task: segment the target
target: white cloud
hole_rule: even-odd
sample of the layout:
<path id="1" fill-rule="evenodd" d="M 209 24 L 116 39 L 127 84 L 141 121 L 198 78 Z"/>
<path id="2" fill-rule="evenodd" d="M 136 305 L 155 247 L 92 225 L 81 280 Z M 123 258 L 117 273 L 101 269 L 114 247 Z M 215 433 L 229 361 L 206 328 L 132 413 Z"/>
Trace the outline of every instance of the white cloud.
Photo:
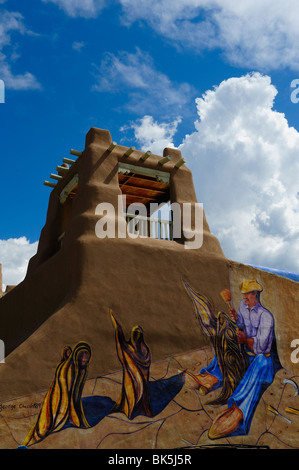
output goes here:
<path id="1" fill-rule="evenodd" d="M 72 48 L 78 52 L 82 52 L 80 51 L 85 47 L 85 43 L 82 41 L 74 41 L 72 45 Z"/>
<path id="2" fill-rule="evenodd" d="M 120 0 L 124 11 L 124 21 L 129 24 L 134 21 L 142 20 L 148 23 L 153 29 L 176 45 L 183 45 L 201 51 L 208 49 L 218 49 L 222 51 L 230 62 L 236 65 L 264 70 L 288 67 L 294 70 L 299 70 L 299 51 L 297 46 L 299 38 L 298 22 L 299 18 L 299 3 L 292 0 L 281 1 L 265 0 L 243 0 L 239 3 L 235 0 L 154 0 L 150 2 L 146 0 Z"/>
<path id="3" fill-rule="evenodd" d="M 146 115 L 142 118 L 122 128 L 121 131 L 125 131 L 128 129 L 133 129 L 134 131 L 135 138 L 140 145 L 141 150 L 147 151 L 148 150 L 158 155 L 162 155 L 164 148 L 169 148 L 174 147 L 172 140 L 177 130 L 177 125 L 181 122 L 181 118 L 177 118 L 173 123 L 159 123 L 152 118 L 154 117 Z"/>
<path id="4" fill-rule="evenodd" d="M 184 112 L 184 108 L 194 94 L 194 91 L 190 85 L 186 83 L 173 83 L 168 76 L 160 72 L 156 69 L 152 59 L 149 55 L 137 48 L 135 53 L 121 52 L 117 56 L 110 53 L 106 54 L 100 66 L 99 72 L 97 75 L 97 82 L 94 86 L 95 91 L 116 93 L 124 91 L 124 87 L 128 90 L 127 94 L 129 101 L 126 105 L 129 110 L 138 114 L 149 114 L 159 110 L 160 115 L 171 113 L 179 114 Z"/>
<path id="5" fill-rule="evenodd" d="M 19 57 L 13 49 L 10 58 L 6 52 L 5 54 L 1 51 L 8 49 L 12 46 L 12 34 L 34 34 L 26 28 L 21 14 L 17 12 L 10 12 L 5 10 L 0 12 L 0 77 L 4 82 L 7 89 L 21 90 L 38 89 L 42 87 L 32 73 L 27 72 L 20 74 L 13 74 L 11 62 L 16 60 Z"/>
<path id="6" fill-rule="evenodd" d="M 173 45 L 191 48 L 198 52 L 216 49 L 222 51 L 229 62 L 237 66 L 269 70 L 284 67 L 299 71 L 299 51 L 297 47 L 299 36 L 298 24 L 299 20 L 299 3 L 292 0 L 243 0 L 239 3 L 235 0 L 151 0 L 118 0 L 123 9 L 123 22 L 128 25 L 135 21 L 144 21 L 158 33 L 163 36 Z M 41 0 L 45 3 L 52 3 L 56 5 L 71 17 L 96 18 L 109 3 L 105 0 Z"/>
<path id="7" fill-rule="evenodd" d="M 31 257 L 34 256 L 37 250 L 38 242 L 30 243 L 24 236 L 19 238 L 12 238 L 5 240 L 0 240 L 0 264 L 2 264 L 3 286 L 4 290 L 7 285 L 17 285 L 23 280 L 26 274 L 28 263 Z"/>
<path id="8" fill-rule="evenodd" d="M 20 13 L 16 12 L 10 12 L 5 10 L 0 12 L 0 49 L 7 45 L 11 44 L 11 33 L 15 30 L 23 35 L 26 30 L 25 26 L 23 22 L 23 17 Z"/>
<path id="9" fill-rule="evenodd" d="M 0 53 L 0 77 L 4 82 L 5 88 L 9 89 L 18 90 L 27 90 L 40 89 L 41 87 L 40 83 L 39 83 L 32 73 L 27 72 L 23 74 L 13 74 L 11 69 L 11 65 L 7 62 L 7 58 L 4 54 Z"/>
<path id="10" fill-rule="evenodd" d="M 106 4 L 106 0 L 41 0 L 45 3 L 53 3 L 63 10 L 71 17 L 75 17 L 92 18 L 96 17 L 102 10 Z"/>
<path id="11" fill-rule="evenodd" d="M 231 78 L 225 81 L 196 100 L 199 119 L 195 123 L 195 131 L 185 137 L 179 148 L 193 174 L 198 200 L 203 203 L 211 230 L 218 238 L 227 257 L 240 262 L 299 272 L 299 179 L 299 133 L 289 125 L 283 114 L 275 111 L 273 107 L 277 91 L 268 76 L 255 73 L 238 78 Z M 145 123 L 151 131 L 152 122 L 148 117 L 140 121 L 140 129 L 135 128 L 135 136 L 142 129 L 142 136 L 146 135 Z M 162 136 L 165 124 L 161 128 Z"/>

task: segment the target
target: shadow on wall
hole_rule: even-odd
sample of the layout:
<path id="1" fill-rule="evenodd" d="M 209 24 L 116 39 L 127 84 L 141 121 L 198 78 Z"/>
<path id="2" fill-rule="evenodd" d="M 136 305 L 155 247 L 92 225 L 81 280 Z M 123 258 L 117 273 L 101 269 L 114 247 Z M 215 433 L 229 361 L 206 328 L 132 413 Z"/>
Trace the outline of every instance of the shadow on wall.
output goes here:
<path id="1" fill-rule="evenodd" d="M 160 379 L 149 383 L 149 393 L 152 412 L 154 417 L 163 411 L 179 392 L 184 384 L 184 377 L 183 372 L 177 375 L 166 379 Z M 113 409 L 116 403 L 109 397 L 97 396 L 88 397 L 82 398 L 82 402 L 85 415 L 88 422 L 91 427 L 96 425 L 105 417 L 113 412 Z M 135 411 L 132 415 L 131 419 L 143 414 Z M 72 427 L 74 425 L 67 423 L 64 428 Z"/>

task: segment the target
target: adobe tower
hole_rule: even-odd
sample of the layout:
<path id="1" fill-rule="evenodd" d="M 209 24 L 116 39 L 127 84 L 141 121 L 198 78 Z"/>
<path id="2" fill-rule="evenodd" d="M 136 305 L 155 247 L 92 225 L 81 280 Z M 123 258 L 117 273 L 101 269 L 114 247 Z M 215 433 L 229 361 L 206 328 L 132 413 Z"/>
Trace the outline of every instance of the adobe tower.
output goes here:
<path id="1" fill-rule="evenodd" d="M 5 385 L 1 379 L 0 389 L 2 396 L 13 396 L 42 389 L 47 386 L 52 375 L 52 367 L 46 367 L 64 346 L 82 340 L 89 342 L 92 349 L 90 374 L 98 375 L 119 368 L 110 316 L 110 308 L 127 331 L 138 324 L 142 326 L 154 360 L 206 344 L 207 339 L 203 336 L 194 316 L 190 300 L 185 294 L 181 278 L 196 280 L 205 292 L 213 298 L 213 293 L 229 283 L 228 261 L 225 257 L 218 241 L 210 232 L 204 213 L 198 236 L 204 236 L 198 248 L 186 248 L 191 235 L 196 236 L 194 216 L 197 201 L 191 173 L 177 149 L 167 148 L 161 156 L 114 144 L 107 130 L 92 128 L 87 135 L 83 152 L 71 152 L 75 157 L 65 159 L 62 165 L 57 167 L 57 174 L 51 175 L 55 182 L 45 182 L 51 189 L 46 223 L 41 233 L 37 253 L 30 261 L 25 280 L 3 297 L 0 302 L 1 336 L 6 348 Z M 172 222 L 152 222 L 158 229 L 156 235 L 131 237 L 126 227 L 130 220 L 125 212 L 131 204 L 143 204 L 150 220 L 152 205 L 169 202 L 179 209 L 188 202 L 194 220 L 186 227 L 181 212 L 181 230 L 173 230 Z M 115 209 L 115 237 L 99 238 L 96 228 L 104 213 L 100 213 L 101 203 Z M 25 363 L 26 367 L 26 384 L 21 383 Z M 31 390 L 27 390 L 28 378 L 32 375 Z M 125 197 L 126 207 L 120 209 L 119 204 Z M 216 306 L 220 307 L 222 298 L 215 298 Z M 163 227 L 169 229 L 165 237 L 161 232 Z M 152 221 L 146 220 L 147 228 Z"/>

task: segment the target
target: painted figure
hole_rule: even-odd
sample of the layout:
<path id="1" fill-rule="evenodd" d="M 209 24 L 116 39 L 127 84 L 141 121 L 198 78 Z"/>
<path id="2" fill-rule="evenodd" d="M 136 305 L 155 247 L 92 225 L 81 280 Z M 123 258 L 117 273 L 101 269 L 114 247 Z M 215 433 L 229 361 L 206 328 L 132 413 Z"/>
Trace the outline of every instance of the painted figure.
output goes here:
<path id="1" fill-rule="evenodd" d="M 205 395 L 213 389 L 221 387 L 221 393 L 217 398 L 208 404 L 219 405 L 226 403 L 229 397 L 237 386 L 244 374 L 248 366 L 248 359 L 244 349 L 244 345 L 238 343 L 237 336 L 238 329 L 234 321 L 224 312 L 220 312 L 216 315 L 211 304 L 207 298 L 194 290 L 187 282 L 183 280 L 183 284 L 192 300 L 197 320 L 204 332 L 209 338 L 215 351 L 215 360 L 219 366 L 221 378 L 221 384 L 217 375 L 212 375 L 204 372 L 196 376 L 187 371 L 186 373 L 197 382 L 196 386 L 201 394 Z M 229 304 L 227 295 L 229 291 L 220 293 L 225 296 L 225 301 Z"/>
<path id="2" fill-rule="evenodd" d="M 239 285 L 243 298 L 237 312 L 234 308 L 230 307 L 228 316 L 235 325 L 237 341 L 246 355 L 247 363 L 243 375 L 227 400 L 228 408 L 216 417 L 209 431 L 209 438 L 215 439 L 230 435 L 240 435 L 248 433 L 253 415 L 261 395 L 272 382 L 276 372 L 281 366 L 277 355 L 273 316 L 271 312 L 262 306 L 260 302 L 260 295 L 263 289 L 256 280 L 246 279 Z M 224 382 L 223 366 L 225 366 L 225 361 L 221 361 L 220 356 L 216 353 L 211 363 L 200 371 L 194 378 L 205 393 L 223 386 Z M 214 344 L 217 345 L 217 339 L 213 339 Z"/>
<path id="3" fill-rule="evenodd" d="M 25 438 L 23 445 L 28 447 L 44 439 L 50 434 L 61 430 L 67 425 L 84 428 L 90 427 L 84 413 L 81 398 L 83 389 L 86 379 L 91 353 L 89 345 L 84 342 L 80 342 L 72 349 L 68 346 L 63 349 L 61 360 L 57 365 L 54 379 L 46 395 L 36 422 Z"/>
<path id="4" fill-rule="evenodd" d="M 112 321 L 115 328 L 115 337 L 118 357 L 122 365 L 123 371 L 123 381 L 121 394 L 111 412 L 119 411 L 124 412 L 129 419 L 134 418 L 134 414 L 142 414 L 152 418 L 153 415 L 150 404 L 149 385 L 149 372 L 151 361 L 151 356 L 150 351 L 143 338 L 143 331 L 140 326 L 136 326 L 132 329 L 129 341 L 126 341 L 120 324 L 116 320 L 112 312 L 110 312 Z"/>

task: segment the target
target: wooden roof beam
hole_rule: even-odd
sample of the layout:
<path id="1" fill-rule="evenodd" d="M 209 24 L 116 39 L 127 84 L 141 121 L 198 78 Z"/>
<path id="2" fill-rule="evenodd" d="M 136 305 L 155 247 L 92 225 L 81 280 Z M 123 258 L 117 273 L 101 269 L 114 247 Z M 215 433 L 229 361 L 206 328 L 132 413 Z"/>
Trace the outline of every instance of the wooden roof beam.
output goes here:
<path id="1" fill-rule="evenodd" d="M 56 169 L 56 171 L 64 173 L 67 173 L 69 170 L 69 168 L 65 166 L 57 166 Z"/>
<path id="2" fill-rule="evenodd" d="M 134 146 L 130 148 L 124 153 L 124 156 L 127 157 L 129 156 L 136 150 Z"/>
<path id="3" fill-rule="evenodd" d="M 183 164 L 185 164 L 187 160 L 184 158 L 183 158 L 179 160 L 175 165 L 176 168 L 180 168 Z"/>
<path id="4" fill-rule="evenodd" d="M 169 155 L 166 156 L 160 159 L 158 163 L 161 165 L 163 165 L 169 161 L 172 160 L 172 157 Z"/>
<path id="5" fill-rule="evenodd" d="M 51 179 L 60 180 L 64 178 L 60 175 L 55 174 L 51 173 L 50 176 Z"/>
<path id="6" fill-rule="evenodd" d="M 144 161 L 149 158 L 152 154 L 152 152 L 150 151 L 148 151 L 144 153 L 140 158 L 140 160 Z"/>
<path id="7" fill-rule="evenodd" d="M 72 159 L 67 158 L 63 158 L 63 162 L 69 164 L 74 165 L 72 164 L 76 163 L 76 161 Z"/>
<path id="8" fill-rule="evenodd" d="M 111 142 L 111 143 L 107 149 L 108 152 L 110 152 L 116 147 L 117 143 L 115 142 Z"/>
<path id="9" fill-rule="evenodd" d="M 70 154 L 76 156 L 81 157 L 83 153 L 82 151 L 78 151 L 78 150 L 71 149 L 70 152 Z"/>
<path id="10" fill-rule="evenodd" d="M 45 180 L 44 183 L 44 185 L 50 187 L 55 188 L 57 183 L 51 182 Z"/>

